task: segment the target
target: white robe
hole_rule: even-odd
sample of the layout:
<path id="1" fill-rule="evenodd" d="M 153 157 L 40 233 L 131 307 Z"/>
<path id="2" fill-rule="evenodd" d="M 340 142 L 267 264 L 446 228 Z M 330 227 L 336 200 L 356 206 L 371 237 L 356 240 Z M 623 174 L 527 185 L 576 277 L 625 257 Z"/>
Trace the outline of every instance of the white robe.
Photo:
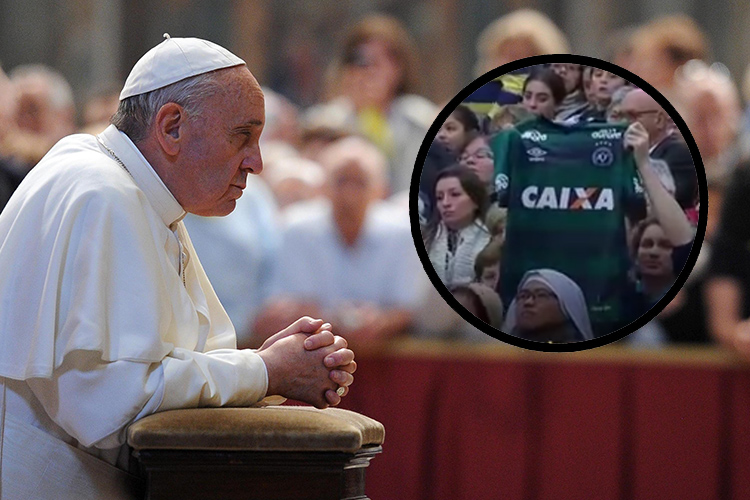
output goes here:
<path id="1" fill-rule="evenodd" d="M 175 408 L 253 404 L 263 398 L 267 389 L 267 372 L 261 357 L 251 350 L 236 351 L 235 331 L 204 273 L 181 219 L 185 212 L 132 142 L 112 125 L 98 137 L 127 167 L 123 168 L 92 135 L 74 135 L 61 140 L 28 175 L 0 216 L 0 498 L 102 498 L 117 490 L 116 482 L 122 480 L 121 471 L 107 464 L 127 469 L 126 428 L 137 419 L 152 413 Z M 83 465 L 93 455 L 99 458 L 90 469 Z M 99 466 L 110 467 L 113 480 Z M 180 259 L 181 244 L 187 258 Z"/>

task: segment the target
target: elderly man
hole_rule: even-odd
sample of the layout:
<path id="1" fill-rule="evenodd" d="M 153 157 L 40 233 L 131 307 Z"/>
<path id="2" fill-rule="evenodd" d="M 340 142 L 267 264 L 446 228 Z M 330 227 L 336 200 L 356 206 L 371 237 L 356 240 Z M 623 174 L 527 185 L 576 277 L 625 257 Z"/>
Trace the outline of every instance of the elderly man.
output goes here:
<path id="1" fill-rule="evenodd" d="M 259 317 L 255 331 L 259 335 L 268 335 L 301 311 L 317 311 L 331 317 L 350 342 L 359 352 L 379 348 L 385 340 L 402 331 L 411 323 L 413 309 L 419 304 L 421 267 L 414 246 L 406 212 L 399 207 L 380 201 L 387 188 L 387 164 L 384 155 L 371 143 L 359 137 L 348 137 L 335 142 L 322 152 L 321 163 L 327 171 L 326 193 L 327 201 L 305 202 L 303 209 L 290 208 L 270 300 Z M 266 337 L 256 339 L 256 345 Z"/>
<path id="2" fill-rule="evenodd" d="M 697 191 L 697 175 L 692 157 L 686 144 L 677 133 L 667 114 L 657 102 L 647 93 L 641 89 L 634 89 L 625 95 L 620 106 L 620 115 L 629 121 L 641 123 L 648 133 L 649 137 L 649 154 L 651 158 L 665 161 L 675 181 L 676 192 L 675 197 L 683 209 L 689 209 L 695 206 Z"/>
<path id="3" fill-rule="evenodd" d="M 338 404 L 353 379 L 353 355 L 342 338 L 333 336 L 325 322 L 304 317 L 266 341 L 258 351 L 237 350 L 234 330 L 205 275 L 181 219 L 189 212 L 200 215 L 227 215 L 244 190 L 247 173 L 257 174 L 263 169 L 258 142 L 265 118 L 262 90 L 241 59 L 210 41 L 168 38 L 137 62 L 124 86 L 113 124 L 98 136 L 76 135 L 62 139 L 25 179 L 0 217 L 0 442 L 3 498 L 129 498 L 125 431 L 130 423 L 153 412 L 185 407 L 250 405 L 271 394 L 290 397 L 322 407 Z"/>

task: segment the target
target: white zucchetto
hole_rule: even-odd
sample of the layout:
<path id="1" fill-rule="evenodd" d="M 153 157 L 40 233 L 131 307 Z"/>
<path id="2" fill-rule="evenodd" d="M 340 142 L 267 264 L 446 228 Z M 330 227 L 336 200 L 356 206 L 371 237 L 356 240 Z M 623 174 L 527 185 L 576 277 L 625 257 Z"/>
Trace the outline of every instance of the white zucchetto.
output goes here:
<path id="1" fill-rule="evenodd" d="M 165 40 L 147 52 L 134 66 L 128 77 L 120 94 L 121 101 L 129 97 L 150 92 L 190 77 L 217 70 L 246 64 L 243 60 L 224 48 L 212 42 L 196 38 L 172 38 L 165 34 Z"/>

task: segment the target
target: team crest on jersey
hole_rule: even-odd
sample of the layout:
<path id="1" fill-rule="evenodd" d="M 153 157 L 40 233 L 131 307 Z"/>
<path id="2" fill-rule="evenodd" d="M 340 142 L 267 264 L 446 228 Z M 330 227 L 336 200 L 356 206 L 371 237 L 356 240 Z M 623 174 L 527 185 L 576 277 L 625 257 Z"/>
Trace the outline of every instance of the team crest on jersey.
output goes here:
<path id="1" fill-rule="evenodd" d="M 508 188 L 509 184 L 509 179 L 507 175 L 502 173 L 497 175 L 494 183 L 495 187 L 495 191 L 499 193 L 500 192 L 504 191 Z"/>
<path id="2" fill-rule="evenodd" d="M 543 162 L 546 160 L 545 157 L 547 155 L 547 151 L 539 147 L 534 147 L 527 150 L 528 160 L 531 162 Z"/>
<path id="3" fill-rule="evenodd" d="M 525 208 L 532 209 L 577 210 L 603 210 L 610 211 L 614 210 L 614 191 L 610 188 L 593 187 L 589 188 L 579 187 L 564 187 L 560 188 L 533 186 L 525 187 L 521 194 L 521 203 Z"/>
<path id="4" fill-rule="evenodd" d="M 612 165 L 614 161 L 614 154 L 611 148 L 606 146 L 602 146 L 597 148 L 596 148 L 592 154 L 591 162 L 595 165 L 604 167 Z"/>
<path id="5" fill-rule="evenodd" d="M 524 139 L 539 143 L 547 140 L 547 134 L 540 133 L 538 130 L 532 129 L 533 130 L 528 130 L 522 133 L 521 138 Z"/>

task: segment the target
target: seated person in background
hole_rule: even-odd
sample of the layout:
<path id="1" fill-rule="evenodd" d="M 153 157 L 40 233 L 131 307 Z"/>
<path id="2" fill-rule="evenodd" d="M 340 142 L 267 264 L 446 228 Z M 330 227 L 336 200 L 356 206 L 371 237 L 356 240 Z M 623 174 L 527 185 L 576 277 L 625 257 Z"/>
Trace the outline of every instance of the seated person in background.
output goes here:
<path id="1" fill-rule="evenodd" d="M 11 139 L 13 150 L 8 152 L 26 166 L 26 171 L 30 170 L 49 150 L 57 141 L 76 130 L 75 117 L 76 111 L 73 93 L 69 84 L 62 74 L 51 68 L 40 64 L 29 64 L 16 67 L 8 74 L 18 97 L 15 120 L 17 128 Z"/>
<path id="2" fill-rule="evenodd" d="M 547 54 L 562 54 L 571 52 L 565 35 L 548 16 L 538 11 L 531 9 L 518 9 L 498 18 L 488 25 L 480 34 L 476 42 L 477 60 L 475 67 L 475 75 L 479 76 L 501 65 L 526 57 Z"/>
<path id="3" fill-rule="evenodd" d="M 498 286 L 500 273 L 500 260 L 502 248 L 502 243 L 496 240 L 491 240 L 479 253 L 476 258 L 474 268 L 477 281 L 495 290 Z"/>
<path id="4" fill-rule="evenodd" d="M 664 230 L 655 218 L 649 218 L 642 221 L 636 226 L 631 244 L 631 252 L 634 262 L 636 285 L 636 292 L 640 299 L 644 312 L 656 304 L 669 289 L 686 262 L 692 247 L 692 240 L 676 248 L 667 236 Z"/>
<path id="5" fill-rule="evenodd" d="M 604 70 L 597 68 L 591 68 L 591 77 L 587 92 L 588 106 L 583 109 L 580 113 L 570 116 L 565 123 L 606 122 L 607 118 L 606 114 L 614 93 L 620 88 L 629 84 L 626 80 L 619 76 Z"/>
<path id="6" fill-rule="evenodd" d="M 579 286 L 567 276 L 557 271 L 549 269 L 537 269 L 526 273 L 519 284 L 516 296 L 510 304 L 502 330 L 517 337 L 538 342 L 559 343 L 574 342 L 592 339 L 593 335 L 585 298 Z"/>
<path id="7" fill-rule="evenodd" d="M 623 114 L 622 109 L 622 103 L 626 95 L 635 89 L 635 87 L 627 86 L 623 86 L 615 91 L 609 104 L 606 111 L 606 121 L 610 123 L 621 123 L 627 121 L 628 117 Z"/>
<path id="8" fill-rule="evenodd" d="M 582 66 L 578 64 L 568 63 L 551 63 L 550 68 L 561 77 L 564 83 L 566 95 L 562 102 L 559 104 L 555 120 L 562 121 L 582 111 L 588 104 L 583 91 Z"/>
<path id="9" fill-rule="evenodd" d="M 325 312 L 338 332 L 346 332 L 348 342 L 366 351 L 376 349 L 391 337 L 404 331 L 411 323 L 413 308 L 419 303 L 421 291 L 418 272 L 422 269 L 415 251 L 407 214 L 399 208 L 380 201 L 387 188 L 387 161 L 375 146 L 363 138 L 349 137 L 336 142 L 323 151 L 320 162 L 327 172 L 326 199 L 316 203 L 307 203 L 305 211 L 289 212 L 284 230 L 277 274 L 273 280 L 271 296 L 256 319 L 252 344 L 259 344 L 281 324 L 302 310 Z"/>
<path id="10" fill-rule="evenodd" d="M 418 64 L 419 60 L 415 42 L 402 22 L 394 17 L 371 13 L 348 28 L 337 55 L 327 70 L 324 92 L 329 101 L 310 107 L 306 113 L 309 122 L 348 129 L 364 135 L 379 147 L 389 160 L 389 186 L 395 191 L 407 189 L 421 143 L 438 112 L 436 105 L 416 93 L 420 74 Z"/>
<path id="11" fill-rule="evenodd" d="M 435 180 L 440 171 L 455 163 L 455 159 L 450 151 L 440 141 L 434 140 L 429 147 L 420 175 L 418 204 L 420 220 L 420 224 L 423 225 L 429 220 L 436 204 L 435 195 Z"/>
<path id="12" fill-rule="evenodd" d="M 491 120 L 489 124 L 489 134 L 494 134 L 513 127 L 517 124 L 533 117 L 533 115 L 521 104 L 516 104 L 503 107 L 493 114 L 491 116 Z"/>
<path id="13" fill-rule="evenodd" d="M 708 197 L 710 204 L 708 203 L 705 236 L 698 258 L 686 281 L 684 286 L 672 301 L 658 317 L 664 329 L 666 339 L 672 342 L 683 342 L 707 344 L 715 341 L 708 320 L 708 297 L 706 293 L 708 283 L 714 279 L 713 271 L 709 264 L 714 247 L 719 220 L 719 215 L 722 211 L 725 187 L 728 183 L 728 176 L 707 176 Z M 729 263 L 730 267 L 734 265 L 744 265 L 739 263 Z M 675 273 L 680 271 L 675 268 Z"/>
<path id="14" fill-rule="evenodd" d="M 463 105 L 458 105 L 441 126 L 436 136 L 436 140 L 451 154 L 457 159 L 461 154 L 468 143 L 479 134 L 479 121 L 476 115 L 467 107 Z"/>
<path id="15" fill-rule="evenodd" d="M 672 124 L 668 115 L 654 99 L 642 89 L 634 89 L 623 98 L 620 108 L 621 116 L 631 123 L 637 121 L 645 128 L 649 135 L 649 154 L 651 158 L 666 162 L 675 181 L 676 189 L 675 196 L 682 209 L 689 209 L 693 207 L 698 187 L 697 175 L 694 163 L 688 147 Z"/>
<path id="16" fill-rule="evenodd" d="M 467 144 L 459 158 L 459 165 L 473 171 L 486 187 L 488 194 L 492 202 L 492 196 L 494 192 L 494 154 L 489 144 L 490 138 L 484 135 L 479 135 Z"/>
<path id="17" fill-rule="evenodd" d="M 273 193 L 280 210 L 283 210 L 296 203 L 314 199 L 320 195 L 325 181 L 325 173 L 317 162 L 298 156 L 287 156 L 279 159 L 273 163 L 263 176 Z"/>
<path id="18" fill-rule="evenodd" d="M 474 172 L 459 166 L 442 171 L 438 177 L 436 184 L 437 209 L 432 218 L 422 229 L 423 241 L 431 263 L 441 281 L 449 288 L 475 281 L 474 263 L 477 255 L 490 240 L 490 235 L 484 223 L 484 219 L 489 203 L 486 189 Z"/>
<path id="19" fill-rule="evenodd" d="M 224 217 L 202 217 L 188 213 L 183 220 L 194 246 L 212 286 L 233 324 L 240 344 L 246 343 L 253 318 L 259 306 L 267 297 L 270 289 L 273 270 L 276 266 L 281 237 L 278 225 L 278 210 L 272 194 L 264 181 L 259 176 L 248 176 L 242 198 L 237 199 L 235 211 Z"/>
<path id="20" fill-rule="evenodd" d="M 481 283 L 472 283 L 457 287 L 452 290 L 452 294 L 456 299 L 468 312 L 472 314 L 483 322 L 497 329 L 501 328 L 503 320 L 503 306 L 500 298 L 496 292 L 491 288 Z"/>
<path id="21" fill-rule="evenodd" d="M 545 67 L 536 67 L 530 73 L 523 86 L 522 103 L 523 107 L 533 114 L 545 118 L 549 120 L 553 120 L 557 112 L 557 108 L 563 101 L 566 95 L 565 84 L 562 78 L 556 73 L 550 69 Z"/>
<path id="22" fill-rule="evenodd" d="M 736 166 L 724 191 L 719 223 L 711 246 L 709 270 L 710 274 L 705 285 L 706 308 L 709 330 L 714 338 L 723 345 L 737 351 L 743 359 L 750 360 L 750 292 L 750 225 L 747 220 L 747 215 L 750 211 L 750 164 L 746 161 Z M 708 210 L 715 206 L 717 200 L 712 193 Z M 711 226 L 707 224 L 707 235 Z"/>
<path id="23" fill-rule="evenodd" d="M 647 155 L 648 133 L 640 123 L 636 122 L 628 128 L 627 135 L 635 153 L 638 171 L 648 202 L 648 210 L 651 216 L 637 225 L 631 244 L 631 258 L 635 260 L 637 270 L 641 275 L 641 280 L 636 285 L 634 294 L 625 300 L 633 307 L 632 317 L 636 318 L 650 309 L 666 292 L 682 270 L 689 257 L 694 238 L 694 233 L 689 221 L 667 186 L 669 178 L 662 180 L 654 167 L 664 163 L 659 160 L 650 160 Z M 670 173 L 665 170 L 663 174 Z"/>
<path id="24" fill-rule="evenodd" d="M 496 241 L 498 245 L 502 248 L 505 240 L 505 233 L 507 218 L 507 208 L 503 208 L 493 203 L 488 210 L 485 218 L 485 222 L 491 236 L 491 241 Z"/>

